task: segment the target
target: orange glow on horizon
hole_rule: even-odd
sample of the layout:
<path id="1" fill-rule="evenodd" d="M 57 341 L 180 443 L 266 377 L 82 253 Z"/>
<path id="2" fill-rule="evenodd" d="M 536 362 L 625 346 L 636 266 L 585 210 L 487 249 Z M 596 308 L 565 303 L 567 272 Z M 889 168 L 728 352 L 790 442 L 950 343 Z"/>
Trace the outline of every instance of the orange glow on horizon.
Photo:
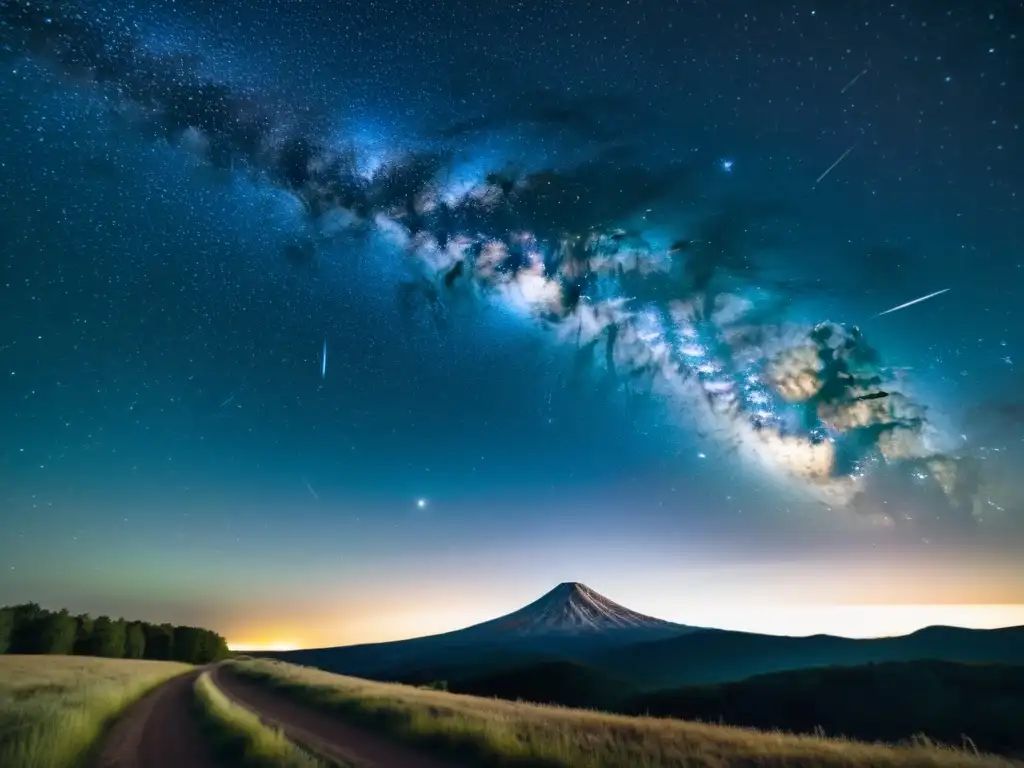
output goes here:
<path id="1" fill-rule="evenodd" d="M 246 606 L 236 605 L 231 617 L 219 627 L 232 649 L 271 650 L 329 647 L 400 640 L 452 631 L 507 614 L 532 602 L 561 581 L 581 581 L 609 599 L 640 613 L 686 625 L 789 636 L 824 634 L 864 638 L 907 634 L 937 624 L 982 629 L 1024 625 L 1024 574 L 1017 551 L 952 551 L 938 547 L 917 553 L 881 552 L 869 557 L 858 555 L 826 558 L 819 553 L 808 553 L 806 559 L 744 562 L 710 558 L 681 568 L 677 562 L 649 562 L 644 569 L 611 573 L 589 561 L 567 562 L 545 574 L 524 574 L 517 565 L 507 571 L 518 575 L 499 582 L 465 580 L 461 567 L 437 572 L 429 581 L 395 573 L 353 591 L 329 580 L 296 594 L 286 593 Z"/>
<path id="2" fill-rule="evenodd" d="M 291 651 L 307 646 L 294 642 L 268 642 L 264 643 L 239 641 L 241 642 L 228 642 L 228 649 L 234 652 L 242 652 L 251 651 L 255 652 L 264 651 Z"/>
<path id="3" fill-rule="evenodd" d="M 657 617 L 695 626 L 778 635 L 801 636 L 821 633 L 856 638 L 878 637 L 908 634 L 928 626 L 943 625 L 982 629 L 1024 625 L 1024 605 L 960 605 L 952 604 L 910 605 L 823 605 L 719 604 L 697 603 L 680 606 L 677 610 L 656 612 Z M 481 614 L 468 621 L 467 610 L 435 615 L 428 618 L 413 609 L 404 616 L 397 614 L 381 616 L 379 624 L 367 616 L 355 621 L 348 632 L 323 628 L 318 632 L 302 631 L 297 627 L 289 627 L 288 636 L 301 639 L 287 642 L 273 641 L 260 642 L 228 641 L 231 651 L 280 651 L 403 640 L 462 628 L 496 616 Z M 317 626 L 315 619 L 303 623 L 306 628 Z"/>

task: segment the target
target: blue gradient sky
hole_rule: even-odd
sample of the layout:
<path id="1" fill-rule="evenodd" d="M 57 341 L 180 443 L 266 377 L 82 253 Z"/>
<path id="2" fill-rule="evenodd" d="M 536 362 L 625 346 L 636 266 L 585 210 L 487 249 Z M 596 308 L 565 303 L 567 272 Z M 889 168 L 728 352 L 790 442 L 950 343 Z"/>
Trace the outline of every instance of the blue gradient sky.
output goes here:
<path id="1" fill-rule="evenodd" d="M 446 629 L 513 610 L 562 580 L 579 580 L 629 607 L 681 622 L 794 633 L 882 634 L 938 621 L 978 625 L 1024 623 L 1022 424 L 1004 415 L 1020 407 L 1024 214 L 1024 151 L 1020 140 L 1021 32 L 1012 19 L 930 2 L 863 14 L 800 2 L 778 12 L 741 2 L 720 13 L 614 4 L 583 14 L 567 5 L 525 2 L 508 11 L 513 22 L 456 3 L 355 6 L 328 16 L 285 2 L 243 11 L 197 1 L 116 12 L 135 20 L 148 49 L 194 52 L 211 78 L 329 117 L 338 135 L 356 136 L 368 156 L 423 142 L 446 124 L 492 112 L 541 83 L 574 99 L 615 90 L 630 90 L 637 106 L 614 129 L 618 140 L 641 146 L 650 165 L 686 157 L 697 163 L 700 200 L 664 200 L 682 218 L 727 200 L 781 199 L 791 210 L 785 244 L 765 256 L 771 272 L 827 283 L 831 291 L 793 297 L 792 318 L 858 323 L 944 426 L 985 460 L 987 518 L 951 521 L 937 512 L 935 496 L 879 481 L 856 512 L 831 509 L 727 455 L 714 454 L 670 402 L 570 382 L 571 358 L 531 322 L 489 306 L 455 307 L 444 329 L 403 314 L 395 297 L 402 257 L 382 242 L 339 239 L 324 246 L 317 271 L 296 270 L 281 254 L 308 227 L 293 197 L 238 170 L 213 169 L 194 153 L 138 131 L 111 90 L 59 74 L 22 51 L 7 51 L 0 72 L 0 166 L 7 192 L 0 201 L 0 603 L 34 600 L 75 610 L 204 624 L 239 644 L 319 645 L 389 639 Z M 499 124 L 461 149 L 469 167 L 519 153 L 555 167 L 577 150 L 570 137 Z M 950 295 L 874 321 L 875 312 L 948 286 Z M 830 613 L 820 605 L 946 606 Z M 892 248 L 899 266 L 872 267 L 865 253 Z M 853 153 L 816 187 L 813 180 L 851 144 Z M 870 62 L 869 71 L 843 95 L 839 90 Z M 319 376 L 323 341 L 329 348 L 327 377 Z"/>

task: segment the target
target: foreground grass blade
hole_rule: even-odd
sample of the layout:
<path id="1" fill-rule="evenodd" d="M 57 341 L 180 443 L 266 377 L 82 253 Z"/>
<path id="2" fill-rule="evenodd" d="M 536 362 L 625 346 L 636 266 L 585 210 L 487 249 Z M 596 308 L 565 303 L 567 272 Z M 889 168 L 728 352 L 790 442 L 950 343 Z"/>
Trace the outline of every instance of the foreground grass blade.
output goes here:
<path id="1" fill-rule="evenodd" d="M 281 731 L 263 723 L 256 714 L 229 700 L 214 682 L 209 672 L 205 672 L 196 679 L 195 688 L 197 706 L 218 754 L 232 765 L 241 768 L 324 768 L 337 765 L 334 761 L 328 763 L 314 757 L 289 740 Z"/>

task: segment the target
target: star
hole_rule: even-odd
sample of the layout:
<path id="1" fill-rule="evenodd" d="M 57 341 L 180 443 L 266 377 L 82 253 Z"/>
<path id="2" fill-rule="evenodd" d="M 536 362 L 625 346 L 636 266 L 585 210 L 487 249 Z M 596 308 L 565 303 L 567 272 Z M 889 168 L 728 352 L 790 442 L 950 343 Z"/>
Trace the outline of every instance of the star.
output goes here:
<path id="1" fill-rule="evenodd" d="M 419 509 L 424 509 L 427 505 L 427 500 L 423 498 L 421 498 L 417 500 L 416 504 Z"/>

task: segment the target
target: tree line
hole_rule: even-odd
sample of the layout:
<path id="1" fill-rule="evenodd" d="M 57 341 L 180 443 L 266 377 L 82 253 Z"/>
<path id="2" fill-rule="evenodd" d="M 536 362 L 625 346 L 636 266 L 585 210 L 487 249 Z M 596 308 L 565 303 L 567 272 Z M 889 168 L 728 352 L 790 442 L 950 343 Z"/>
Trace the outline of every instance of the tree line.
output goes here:
<path id="1" fill-rule="evenodd" d="M 196 627 L 159 624 L 101 616 L 94 618 L 87 614 L 73 615 L 65 609 L 56 612 L 41 608 L 36 602 L 0 608 L 0 653 L 86 655 L 100 657 L 176 661 L 194 664 L 205 664 L 227 657 L 229 653 L 224 637 L 210 630 Z"/>

